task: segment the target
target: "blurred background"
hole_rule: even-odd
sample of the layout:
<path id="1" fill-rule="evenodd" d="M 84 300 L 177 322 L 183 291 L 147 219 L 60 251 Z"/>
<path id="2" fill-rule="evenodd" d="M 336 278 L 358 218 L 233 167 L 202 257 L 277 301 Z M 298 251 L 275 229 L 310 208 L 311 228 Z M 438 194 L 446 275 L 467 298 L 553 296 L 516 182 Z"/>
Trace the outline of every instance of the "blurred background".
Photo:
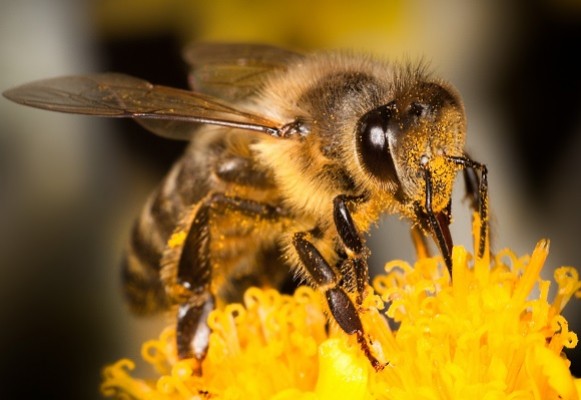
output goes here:
<path id="1" fill-rule="evenodd" d="M 581 2 L 577 0 L 514 2 L 491 1 L 485 2 L 406 0 L 349 2 L 324 0 L 265 1 L 222 0 L 211 2 L 176 0 L 0 0 L 0 90 L 36 79 L 62 75 L 115 70 L 141 77 L 156 83 L 186 88 L 187 69 L 181 58 L 181 48 L 190 41 L 207 40 L 264 42 L 303 50 L 349 48 L 398 59 L 423 57 L 430 62 L 435 73 L 455 85 L 463 95 L 469 124 L 467 149 L 475 160 L 488 164 L 495 250 L 510 246 L 517 254 L 530 254 L 537 240 L 547 236 L 552 242 L 545 278 L 559 265 L 581 266 L 581 172 L 579 156 L 581 152 L 581 64 L 578 56 L 581 40 Z M 167 141 L 148 133 L 131 121 L 116 121 L 46 112 L 15 105 L 0 98 L 0 398 L 21 398 L 34 395 L 58 399 L 99 398 L 100 368 L 123 357 L 139 358 L 140 342 L 156 336 L 167 321 L 163 318 L 139 319 L 129 315 L 120 293 L 119 264 L 130 226 L 146 198 L 184 148 L 182 143 Z M 406 223 L 389 216 L 369 235 L 375 269 L 389 258 L 414 259 Z M 455 241 L 471 248 L 469 215 L 459 185 L 455 202 L 453 233 Z M 573 301 L 565 313 L 574 331 L 580 332 L 579 301 Z M 569 352 L 575 374 L 581 377 L 580 350 Z"/>

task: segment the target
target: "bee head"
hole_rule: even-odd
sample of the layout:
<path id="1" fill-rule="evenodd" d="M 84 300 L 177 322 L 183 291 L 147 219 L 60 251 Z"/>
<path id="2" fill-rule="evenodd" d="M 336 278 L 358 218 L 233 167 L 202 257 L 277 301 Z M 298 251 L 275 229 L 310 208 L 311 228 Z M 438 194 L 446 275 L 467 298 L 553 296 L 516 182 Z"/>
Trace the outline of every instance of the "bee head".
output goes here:
<path id="1" fill-rule="evenodd" d="M 443 210 L 449 202 L 454 179 L 459 167 L 447 157 L 462 156 L 465 137 L 465 118 L 462 106 L 457 95 L 441 83 L 419 82 L 398 92 L 392 101 L 369 111 L 360 118 L 357 125 L 357 152 L 360 165 L 380 187 L 393 193 L 403 205 L 424 204 L 426 199 L 426 180 L 429 175 L 431 181 L 433 211 Z"/>

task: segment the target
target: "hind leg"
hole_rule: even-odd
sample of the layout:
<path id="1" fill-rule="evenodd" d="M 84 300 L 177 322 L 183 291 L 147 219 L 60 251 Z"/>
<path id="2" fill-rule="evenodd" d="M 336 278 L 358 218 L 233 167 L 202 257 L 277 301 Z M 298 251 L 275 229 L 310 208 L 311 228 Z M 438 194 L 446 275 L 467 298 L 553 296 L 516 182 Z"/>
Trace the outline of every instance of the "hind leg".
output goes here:
<path id="1" fill-rule="evenodd" d="M 214 218 L 222 215 L 227 212 L 236 212 L 243 219 L 248 219 L 248 223 L 256 223 L 260 221 L 278 221 L 282 215 L 278 208 L 271 205 L 218 193 L 214 193 L 205 197 L 194 209 L 194 214 L 191 223 L 177 229 L 172 236 L 169 246 L 172 247 L 172 239 L 186 236 L 178 245 L 181 252 L 177 261 L 177 268 L 172 274 L 172 282 L 168 285 L 172 298 L 177 299 L 178 306 L 177 323 L 177 347 L 178 357 L 182 359 L 193 357 L 201 361 L 206 355 L 209 340 L 210 330 L 206 322 L 209 314 L 215 308 L 215 297 L 211 291 L 212 277 L 212 267 L 210 254 L 211 228 Z"/>

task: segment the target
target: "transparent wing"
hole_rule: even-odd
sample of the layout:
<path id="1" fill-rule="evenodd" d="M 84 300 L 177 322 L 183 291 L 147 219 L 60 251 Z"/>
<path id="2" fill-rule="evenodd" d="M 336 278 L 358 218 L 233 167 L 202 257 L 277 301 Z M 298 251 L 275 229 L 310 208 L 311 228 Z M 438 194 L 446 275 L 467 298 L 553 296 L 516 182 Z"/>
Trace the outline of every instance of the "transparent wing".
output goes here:
<path id="1" fill-rule="evenodd" d="M 49 79 L 30 83 L 9 90 L 3 93 L 5 97 L 17 103 L 48 110 L 89 115 L 112 117 L 125 117 L 138 119 L 145 127 L 162 136 L 174 139 L 189 140 L 196 123 L 211 124 L 256 131 L 276 135 L 279 124 L 264 118 L 236 109 L 209 96 L 185 90 L 154 85 L 146 81 L 123 74 L 108 73 L 80 76 L 72 76 Z"/>
<path id="2" fill-rule="evenodd" d="M 207 43 L 196 43 L 184 48 L 184 58 L 191 68 L 189 79 L 191 87 L 195 90 L 230 101 L 238 101 L 245 98 L 254 93 L 262 86 L 265 74 L 273 71 L 287 68 L 289 63 L 305 57 L 298 53 L 272 46 L 259 44 Z"/>

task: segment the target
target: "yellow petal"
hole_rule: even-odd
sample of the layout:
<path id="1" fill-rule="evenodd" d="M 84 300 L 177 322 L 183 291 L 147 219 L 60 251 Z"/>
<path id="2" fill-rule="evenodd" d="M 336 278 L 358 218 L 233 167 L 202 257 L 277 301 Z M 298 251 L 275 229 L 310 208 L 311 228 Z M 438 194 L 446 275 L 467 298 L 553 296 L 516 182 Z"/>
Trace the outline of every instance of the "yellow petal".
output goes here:
<path id="1" fill-rule="evenodd" d="M 337 339 L 328 339 L 319 346 L 319 375 L 315 390 L 318 399 L 323 400 L 347 399 L 356 400 L 364 400 L 367 388 L 369 361 L 351 350 L 345 348 L 345 343 Z"/>

